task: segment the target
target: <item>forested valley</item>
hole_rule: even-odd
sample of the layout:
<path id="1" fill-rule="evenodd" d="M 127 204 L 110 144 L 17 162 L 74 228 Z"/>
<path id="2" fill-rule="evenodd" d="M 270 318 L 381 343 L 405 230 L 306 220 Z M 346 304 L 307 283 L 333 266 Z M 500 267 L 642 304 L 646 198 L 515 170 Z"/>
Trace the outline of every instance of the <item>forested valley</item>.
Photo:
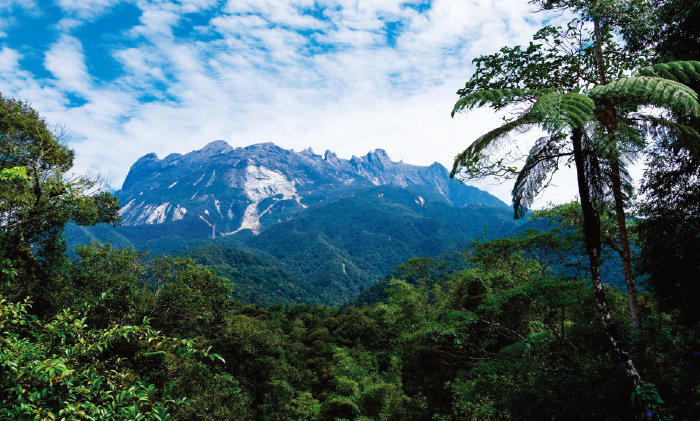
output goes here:
<path id="1" fill-rule="evenodd" d="M 510 46 L 474 60 L 475 70 L 459 93 L 454 114 L 484 106 L 510 113 L 502 126 L 475 139 L 459 139 L 466 149 L 458 155 L 451 175 L 461 180 L 496 176 L 513 183 L 514 216 L 530 221 L 517 236 L 490 239 L 488 231 L 458 254 L 412 257 L 363 293 L 335 306 L 281 300 L 263 305 L 235 300 L 237 270 L 203 266 L 225 250 L 201 248 L 181 257 L 98 244 L 67 250 L 64 228 L 68 225 L 118 224 L 120 203 L 93 178 L 72 174 L 74 154 L 36 111 L 23 100 L 0 97 L 0 419 L 407 420 L 571 419 L 642 420 L 700 419 L 700 93 L 699 2 L 681 0 L 591 1 L 532 0 L 533 7 L 575 15 L 567 26 L 541 28 L 527 46 Z M 566 166 L 576 169 L 579 201 L 530 211 L 534 198 L 551 182 L 551 173 Z M 545 133 L 515 165 L 498 153 L 533 126 Z M 624 276 L 626 284 L 611 287 L 600 267 L 612 263 Z M 636 192 L 627 169 L 636 161 L 647 167 Z M 285 271 L 262 268 L 246 277 L 273 276 L 278 283 Z M 235 258 L 258 262 L 254 256 L 238 253 Z"/>

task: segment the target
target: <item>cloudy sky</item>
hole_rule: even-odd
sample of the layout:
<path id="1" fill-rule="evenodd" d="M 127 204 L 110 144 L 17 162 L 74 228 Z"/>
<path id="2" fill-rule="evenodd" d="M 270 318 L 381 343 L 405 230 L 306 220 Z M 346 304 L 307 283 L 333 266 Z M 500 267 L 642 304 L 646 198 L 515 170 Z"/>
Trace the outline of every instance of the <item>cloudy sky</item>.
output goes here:
<path id="1" fill-rule="evenodd" d="M 500 124 L 500 117 L 485 109 L 450 118 L 450 110 L 457 97 L 455 93 L 469 77 L 472 58 L 517 43 L 526 43 L 545 20 L 562 21 L 562 17 L 533 12 L 525 0 L 183 0 L 0 0 L 0 94 L 29 101 L 50 123 L 67 128 L 69 146 L 77 151 L 76 170 L 102 174 L 112 188 L 119 189 L 131 163 L 150 151 L 162 157 L 173 152 L 186 153 L 216 139 L 226 139 L 233 147 L 271 141 L 285 148 L 299 150 L 311 147 L 317 154 L 329 149 L 346 158 L 383 147 L 394 160 L 426 166 L 437 160 L 449 168 L 454 156 L 483 132 Z M 561 176 L 554 182 L 559 186 L 546 193 L 538 203 L 574 198 L 570 176 Z M 509 203 L 510 186 L 483 182 L 479 185 Z"/>

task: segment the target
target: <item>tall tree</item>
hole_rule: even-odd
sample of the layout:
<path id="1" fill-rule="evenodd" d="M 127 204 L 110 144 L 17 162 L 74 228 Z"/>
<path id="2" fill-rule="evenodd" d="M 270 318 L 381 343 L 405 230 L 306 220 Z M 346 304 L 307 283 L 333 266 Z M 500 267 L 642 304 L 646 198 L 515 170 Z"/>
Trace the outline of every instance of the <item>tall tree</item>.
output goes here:
<path id="1" fill-rule="evenodd" d="M 577 91 L 584 90 L 595 84 L 605 83 L 609 77 L 620 77 L 646 62 L 642 54 L 633 54 L 617 43 L 608 25 L 600 26 L 596 20 L 592 26 L 585 15 L 570 22 L 566 28 L 545 27 L 536 33 L 533 40 L 527 48 L 515 47 L 504 47 L 501 52 L 493 55 L 480 57 L 475 60 L 476 72 L 459 93 L 463 94 L 482 89 L 519 88 L 536 92 L 554 86 L 564 91 Z M 627 286 L 633 328 L 638 329 L 640 322 L 636 296 L 636 285 L 633 275 L 629 242 L 624 211 L 625 202 L 631 190 L 623 162 L 629 155 L 614 146 L 614 131 L 599 131 L 596 136 L 609 138 L 598 153 L 607 157 L 606 161 L 608 165 L 603 174 L 609 177 L 611 198 L 615 204 L 619 240 L 614 245 L 621 257 Z M 598 110 L 601 120 L 609 124 L 616 124 L 615 114 L 608 111 Z M 501 107 L 512 104 L 506 95 L 497 106 Z M 498 166 L 487 168 L 498 173 Z M 539 5 L 543 8 L 553 8 L 549 5 Z M 640 147 L 634 147 L 631 152 L 635 152 Z"/>
<path id="2" fill-rule="evenodd" d="M 583 0 L 566 1 L 555 0 L 533 0 L 529 2 L 545 10 L 565 10 L 575 12 L 579 17 L 571 23 L 565 32 L 546 27 L 536 34 L 534 41 L 525 51 L 519 47 L 501 49 L 502 55 L 487 56 L 476 59 L 477 71 L 460 93 L 483 89 L 518 87 L 537 90 L 550 86 L 557 86 L 565 90 L 585 90 L 594 84 L 606 84 L 610 78 L 619 78 L 632 70 L 639 69 L 654 53 L 645 46 L 640 46 L 632 50 L 615 42 L 614 30 L 633 27 L 642 20 L 650 20 L 648 11 L 643 13 L 645 0 L 615 1 Z M 607 163 L 602 173 L 607 179 L 617 227 L 618 241 L 611 244 L 620 256 L 627 287 L 627 294 L 633 328 L 638 331 L 641 324 L 625 208 L 632 191 L 626 165 L 636 159 L 646 143 L 644 136 L 638 136 L 639 126 L 630 132 L 630 126 L 635 126 L 635 107 L 621 107 L 619 103 L 614 106 L 598 101 L 596 113 L 600 126 L 592 135 L 599 143 L 597 154 Z M 642 120 L 641 125 L 649 124 L 649 120 Z"/>
<path id="3" fill-rule="evenodd" d="M 598 116 L 603 128 L 598 135 L 605 138 L 605 146 L 601 153 L 605 154 L 609 165 L 607 173 L 610 183 L 610 188 L 618 228 L 619 243 L 615 245 L 622 262 L 633 329 L 638 331 L 641 326 L 641 318 L 639 313 L 636 286 L 633 271 L 629 237 L 626 221 L 625 205 L 631 189 L 626 181 L 625 157 L 619 141 L 620 134 L 618 128 L 619 114 L 625 110 L 599 103 Z M 592 39 L 588 42 L 593 53 L 595 65 L 591 72 L 597 77 L 596 84 L 608 84 L 608 75 L 625 69 L 625 67 L 615 69 L 614 64 L 605 59 L 605 34 L 612 34 L 612 27 L 624 25 L 631 19 L 632 9 L 638 1 L 610 1 L 588 0 L 565 1 L 557 0 L 533 0 L 529 2 L 547 10 L 557 9 L 573 11 L 579 15 L 582 22 L 589 22 L 592 26 Z M 635 58 L 643 61 L 648 52 L 643 49 L 635 50 L 640 56 Z M 634 56 L 627 48 L 623 48 L 629 55 Z"/>
<path id="4" fill-rule="evenodd" d="M 14 173 L 13 182 L 3 182 L 0 186 L 0 247 L 4 256 L 15 264 L 18 275 L 9 290 L 10 297 L 20 299 L 28 295 L 33 297 L 35 310 L 40 313 L 49 307 L 51 290 L 65 268 L 65 244 L 62 233 L 65 225 L 72 220 L 81 225 L 88 225 L 100 222 L 116 222 L 118 218 L 118 201 L 111 193 L 99 189 L 96 180 L 85 177 L 71 177 L 68 172 L 73 167 L 74 152 L 60 142 L 60 135 L 49 128 L 45 120 L 26 102 L 0 97 L 0 168 L 6 175 Z"/>
<path id="5" fill-rule="evenodd" d="M 601 320 L 612 346 L 625 366 L 628 374 L 638 388 L 643 385 L 641 377 L 623 346 L 614 325 L 605 299 L 600 271 L 601 261 L 601 239 L 599 205 L 606 195 L 605 186 L 607 179 L 602 175 L 607 164 L 600 154 L 600 144 L 595 137 L 597 128 L 605 126 L 608 115 L 605 111 L 611 107 L 638 107 L 652 105 L 686 113 L 700 114 L 700 106 L 697 95 L 693 90 L 678 82 L 658 77 L 638 76 L 616 80 L 608 84 L 594 86 L 586 95 L 576 92 L 563 92 L 557 87 L 539 90 L 505 89 L 478 91 L 469 94 L 457 101 L 453 113 L 489 104 L 495 104 L 495 109 L 505 102 L 527 106 L 527 110 L 513 120 L 479 138 L 457 157 L 451 175 L 456 175 L 465 169 L 467 174 L 481 174 L 485 152 L 497 148 L 510 133 L 517 130 L 526 130 L 538 126 L 550 134 L 536 142 L 520 171 L 510 170 L 517 174 L 513 194 L 513 200 L 516 216 L 522 215 L 546 181 L 549 173 L 557 168 L 559 159 L 565 156 L 572 157 L 575 164 L 583 217 L 585 243 L 589 259 L 596 303 Z M 490 170 L 495 167 L 488 161 L 484 166 Z M 534 105 L 528 106 L 535 97 Z"/>

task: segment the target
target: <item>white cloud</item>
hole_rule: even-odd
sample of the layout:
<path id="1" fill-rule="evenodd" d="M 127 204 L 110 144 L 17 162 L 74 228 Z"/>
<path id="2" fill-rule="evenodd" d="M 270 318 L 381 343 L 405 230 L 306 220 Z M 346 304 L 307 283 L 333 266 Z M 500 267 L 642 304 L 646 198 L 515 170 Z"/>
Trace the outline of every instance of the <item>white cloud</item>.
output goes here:
<path id="1" fill-rule="evenodd" d="M 112 7 L 120 3 L 120 0 L 92 0 L 88 1 L 82 0 L 57 0 L 56 2 L 64 11 L 64 12 L 70 16 L 74 16 L 80 19 L 92 19 L 104 13 Z"/>
<path id="2" fill-rule="evenodd" d="M 15 50 L 11 49 L 7 47 L 3 47 L 0 51 L 0 72 L 11 72 L 17 70 L 19 67 L 19 62 L 21 55 Z"/>
<path id="3" fill-rule="evenodd" d="M 83 94 L 89 93 L 90 87 L 90 78 L 86 66 L 81 42 L 76 38 L 64 34 L 57 42 L 52 45 L 45 55 L 44 65 L 46 69 L 52 73 L 58 86 L 65 91 Z"/>

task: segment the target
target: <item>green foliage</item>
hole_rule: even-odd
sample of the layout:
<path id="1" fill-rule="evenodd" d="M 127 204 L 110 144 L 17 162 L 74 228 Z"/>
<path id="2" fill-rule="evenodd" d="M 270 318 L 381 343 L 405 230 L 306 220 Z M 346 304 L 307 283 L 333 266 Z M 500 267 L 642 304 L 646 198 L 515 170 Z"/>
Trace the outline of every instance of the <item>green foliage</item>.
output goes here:
<path id="1" fill-rule="evenodd" d="M 171 334 L 195 337 L 201 335 L 208 337 L 214 337 L 216 332 L 223 324 L 233 285 L 225 278 L 218 275 L 211 269 L 195 264 L 189 259 L 175 258 L 157 261 L 156 271 L 159 280 L 166 280 L 162 286 L 157 290 L 152 310 L 153 314 L 159 315 L 156 326 Z"/>
<path id="2" fill-rule="evenodd" d="M 632 400 L 643 410 L 637 415 L 643 419 L 656 420 L 670 420 L 674 419 L 671 413 L 665 405 L 665 401 L 661 397 L 654 383 L 650 383 L 636 388 L 632 395 Z"/>
<path id="3" fill-rule="evenodd" d="M 626 225 L 624 188 L 630 185 L 623 163 L 646 145 L 643 135 L 646 123 L 638 126 L 629 114 L 641 106 L 655 106 L 669 110 L 676 114 L 697 117 L 700 112 L 697 92 L 684 84 L 656 76 L 620 77 L 625 67 L 605 62 L 606 47 L 604 33 L 610 36 L 609 26 L 600 23 L 614 16 L 615 5 L 608 9 L 607 2 L 582 2 L 534 1 L 546 9 L 570 9 L 583 15 L 582 20 L 592 20 L 593 35 L 589 40 L 578 39 L 580 49 L 560 50 L 562 55 L 575 62 L 581 59 L 582 66 L 597 74 L 601 83 L 590 88 L 590 84 L 577 79 L 578 87 L 559 87 L 560 92 L 541 94 L 530 107 L 533 98 L 510 96 L 509 103 L 527 107 L 515 121 L 511 121 L 479 138 L 456 158 L 451 177 L 464 170 L 467 178 L 495 175 L 505 177 L 518 176 L 513 192 L 515 217 L 524 215 L 523 204 L 527 205 L 546 185 L 547 173 L 557 171 L 561 157 L 571 156 L 576 165 L 578 187 L 583 211 L 583 234 L 589 259 L 596 303 L 608 340 L 636 387 L 642 384 L 643 380 L 612 322 L 605 296 L 602 291 L 601 266 L 601 224 L 599 212 L 610 194 L 613 198 L 621 245 L 618 249 L 623 265 L 634 329 L 639 329 L 640 323 L 635 281 L 632 274 L 631 254 Z M 529 126 L 540 126 L 552 137 L 571 135 L 571 149 L 543 138 L 531 151 L 521 171 L 513 170 L 501 160 L 491 159 L 480 152 L 514 130 Z M 489 103 L 497 110 L 504 106 L 503 95 L 491 95 L 494 85 L 505 79 L 530 76 L 530 70 L 513 57 L 497 59 L 489 78 L 485 79 L 477 72 L 467 84 L 466 89 L 458 92 L 460 96 L 456 109 Z M 579 52 L 587 42 L 596 59 L 586 64 Z M 536 48 L 528 52 L 545 66 L 552 58 L 539 55 Z M 617 79 L 607 84 L 607 74 L 610 69 L 619 73 Z M 686 139 L 691 130 L 680 130 Z M 560 35 L 558 49 L 565 37 Z M 509 68 L 514 62 L 517 67 Z"/>
<path id="4" fill-rule="evenodd" d="M 70 266 L 69 275 L 71 281 L 69 292 L 62 297 L 65 306 L 88 301 L 93 297 L 98 297 L 106 293 L 106 297 L 98 302 L 90 313 L 90 325 L 102 327 L 115 323 L 126 323 L 131 324 L 138 323 L 144 316 L 143 311 L 150 298 L 145 288 L 147 264 L 143 255 L 130 249 L 116 249 L 109 245 L 105 245 L 97 247 L 84 246 L 76 250 L 76 258 Z"/>
<path id="5" fill-rule="evenodd" d="M 627 42 L 629 51 L 651 51 L 653 62 L 664 62 L 674 60 L 696 60 L 700 55 L 700 33 L 697 22 L 700 18 L 700 4 L 693 0 L 644 0 L 632 2 L 625 2 L 629 7 L 629 12 L 625 21 L 617 22 L 621 32 Z"/>
<path id="6" fill-rule="evenodd" d="M 271 256 L 247 250 L 230 248 L 212 244 L 198 247 L 187 251 L 184 256 L 192 258 L 196 262 L 216 270 L 220 275 L 225 277 L 235 284 L 232 297 L 240 301 L 262 305 L 282 301 L 315 303 L 317 299 L 303 279 L 298 277 L 283 263 Z"/>
<path id="7" fill-rule="evenodd" d="M 700 320 L 700 308 L 697 304 L 697 298 L 700 291 L 697 280 L 700 276 L 700 181 L 700 163 L 688 153 L 682 150 L 675 152 L 661 145 L 650 152 L 647 164 L 651 170 L 647 170 L 641 186 L 645 199 L 639 206 L 639 212 L 642 219 L 636 228 L 641 246 L 640 271 L 649 275 L 646 284 L 653 292 L 661 308 L 667 312 L 678 311 L 684 324 L 692 326 Z"/>
<path id="8" fill-rule="evenodd" d="M 16 166 L 18 167 L 7 168 L 3 168 L 0 172 L 0 180 L 6 183 L 19 182 L 21 187 L 22 184 L 27 185 L 29 181 L 29 178 L 27 174 L 27 170 L 25 166 Z M 7 191 L 3 189 L 3 193 L 7 194 Z"/>
<path id="9" fill-rule="evenodd" d="M 605 104 L 611 104 L 615 106 L 625 105 L 646 106 L 652 105 L 666 108 L 677 112 L 696 116 L 700 115 L 700 106 L 698 102 L 698 94 L 693 90 L 684 84 L 660 77 L 640 76 L 633 76 L 616 80 L 604 85 L 597 85 L 588 92 L 588 96 L 598 102 Z"/>
<path id="10" fill-rule="evenodd" d="M 554 89 L 532 90 L 513 88 L 511 89 L 497 89 L 478 91 L 462 97 L 456 102 L 452 112 L 452 118 L 458 112 L 463 112 L 488 105 L 497 107 L 501 102 L 519 102 L 532 97 L 538 98 Z"/>
<path id="11" fill-rule="evenodd" d="M 411 258 L 393 272 L 397 278 L 389 283 L 389 299 L 369 306 L 328 307 L 293 304 L 260 307 L 231 301 L 228 281 L 186 259 L 157 257 L 106 247 L 78 249 L 75 265 L 67 272 L 71 287 L 65 303 L 90 301 L 107 290 L 120 294 L 100 297 L 84 311 L 63 311 L 54 319 L 42 321 L 28 314 L 0 326 L 12 347 L 2 346 L 4 362 L 25 361 L 18 366 L 35 367 L 52 360 L 54 384 L 23 374 L 19 380 L 12 374 L 2 378 L 4 398 L 14 403 L 19 383 L 25 390 L 51 390 L 36 404 L 57 414 L 69 393 L 100 377 L 106 380 L 69 402 L 81 411 L 109 411 L 115 417 L 135 413 L 155 418 L 156 409 L 178 419 L 349 419 L 408 420 L 412 419 L 555 418 L 589 418 L 626 419 L 644 409 L 644 403 L 620 402 L 620 396 L 630 396 L 624 373 L 610 354 L 594 308 L 591 290 L 572 273 L 561 270 L 560 263 L 582 246 L 575 228 L 581 212 L 575 203 L 542 214 L 531 223 L 540 223 L 545 216 L 561 221 L 552 230 L 530 230 L 517 237 L 478 242 L 460 258 L 469 258 L 469 269 L 425 258 Z M 693 409 L 683 406 L 697 380 L 692 373 L 693 330 L 680 329 L 668 318 L 648 307 L 647 329 L 638 337 L 624 331 L 642 370 L 653 375 L 669 409 L 678 417 L 692 418 Z M 616 322 L 626 318 L 626 298 L 616 290 L 605 288 Z"/>
<path id="12" fill-rule="evenodd" d="M 555 93 L 542 95 L 533 106 L 530 113 L 534 118 L 541 122 L 542 126 L 546 131 L 554 133 L 564 130 L 569 131 L 573 129 L 585 126 L 593 117 L 593 111 L 596 105 L 589 97 L 575 92 L 563 94 Z"/>
<path id="13" fill-rule="evenodd" d="M 473 178 L 491 175 L 510 176 L 514 174 L 518 176 L 513 193 L 516 216 L 523 214 L 521 203 L 530 203 L 535 194 L 541 190 L 548 173 L 558 170 L 560 157 L 571 155 L 566 149 L 566 143 L 559 141 L 575 130 L 590 130 L 590 123 L 598 123 L 603 130 L 621 132 L 616 141 L 625 140 L 633 148 L 644 143 L 641 139 L 642 133 L 629 126 L 619 124 L 616 110 L 604 107 L 635 108 L 642 106 L 654 105 L 676 112 L 696 116 L 700 113 L 697 93 L 683 84 L 659 77 L 635 76 L 616 80 L 607 84 L 594 86 L 585 95 L 577 92 L 561 93 L 546 93 L 538 97 L 527 112 L 478 138 L 466 149 L 455 158 L 451 176 L 461 173 Z M 487 151 L 494 153 L 513 132 L 526 131 L 535 126 L 539 126 L 550 134 L 549 139 L 543 137 L 530 152 L 523 167 L 519 171 L 503 165 L 501 160 L 494 163 L 482 152 Z M 641 128 L 662 127 L 672 130 L 680 135 L 681 142 L 692 150 L 696 150 L 700 140 L 694 128 L 685 125 L 653 116 L 642 115 L 633 117 L 644 122 Z M 496 101 L 492 106 L 497 106 L 499 98 L 490 95 L 480 96 L 478 91 L 467 98 L 479 98 L 473 101 L 474 106 L 487 104 L 490 97 Z M 603 148 L 594 146 L 595 152 L 607 159 Z"/>
<path id="14" fill-rule="evenodd" d="M 340 200 L 309 219 L 301 218 L 251 240 L 277 257 L 294 256 L 297 265 L 280 270 L 274 257 L 217 247 L 195 250 L 189 255 L 214 268 L 201 267 L 189 259 L 158 256 L 107 246 L 78 248 L 71 263 L 64 256 L 60 232 L 68 219 L 81 223 L 115 219 L 115 203 L 110 195 L 85 196 L 84 184 L 64 180 L 73 153 L 59 144 L 33 109 L 21 102 L 2 100 L 0 112 L 0 277 L 10 299 L 0 295 L 0 418 L 352 420 L 613 419 L 700 419 L 700 381 L 697 368 L 699 242 L 698 162 L 690 152 L 698 134 L 693 121 L 632 114 L 641 103 L 676 111 L 697 112 L 697 98 L 673 81 L 694 81 L 695 62 L 658 65 L 626 80 L 619 78 L 640 61 L 615 45 L 611 26 L 634 21 L 615 1 L 534 1 L 543 8 L 568 8 L 603 21 L 604 61 L 615 82 L 584 91 L 597 80 L 588 29 L 578 21 L 565 28 L 544 27 L 527 48 L 513 47 L 475 60 L 477 71 L 461 92 L 456 111 L 489 104 L 497 109 L 521 104 L 520 116 L 481 138 L 457 158 L 462 166 L 477 174 L 518 175 L 513 193 L 522 214 L 559 164 L 556 158 L 570 155 L 564 142 L 572 129 L 585 129 L 586 171 L 607 170 L 613 159 L 646 146 L 642 135 L 656 130 L 639 210 L 644 219 L 635 225 L 641 249 L 640 269 L 649 274 L 648 289 L 641 297 L 643 327 L 639 332 L 627 328 L 627 299 L 618 289 L 600 285 L 621 344 L 625 344 L 643 376 L 656 380 L 630 391 L 624 368 L 612 353 L 580 262 L 584 246 L 582 205 L 575 202 L 537 212 L 516 237 L 488 239 L 484 227 L 436 204 L 414 204 L 414 195 L 378 206 L 376 189 L 355 201 Z M 306 291 L 283 281 L 325 287 L 335 299 L 358 292 L 397 261 L 405 261 L 373 289 L 378 299 L 341 307 L 300 304 L 250 305 L 233 300 L 234 282 L 255 283 L 295 297 Z M 483 163 L 484 153 L 502 145 L 509 133 L 537 124 L 551 133 L 534 144 L 521 172 L 500 161 Z M 412 257 L 410 245 L 419 244 L 423 255 L 435 255 L 445 242 L 457 247 L 456 231 L 481 239 L 463 253 L 434 259 Z M 601 204 L 597 209 L 603 243 L 615 250 L 619 234 L 610 208 Z M 499 216 L 477 214 L 498 237 L 513 229 Z M 18 298 L 25 285 L 43 301 L 36 309 Z M 362 223 L 354 225 L 337 218 L 343 205 Z M 573 55 L 563 50 L 571 37 L 581 40 Z M 314 271 L 306 271 L 320 256 L 326 263 Z M 452 219 L 449 229 L 431 219 Z M 40 166 L 35 157 L 51 158 Z M 628 3 L 636 11 L 643 1 Z M 399 195 L 387 187 L 382 194 Z"/>
<path id="15" fill-rule="evenodd" d="M 165 358 L 167 354 L 216 358 L 217 356 L 195 348 L 191 341 L 174 339 L 164 336 L 151 328 L 147 319 L 138 325 L 111 325 L 105 329 L 90 328 L 86 323 L 91 307 L 87 306 L 81 310 L 63 310 L 48 322 L 41 322 L 29 313 L 30 305 L 28 301 L 16 303 L 0 298 L 0 414 L 8 419 L 31 418 L 41 419 L 74 418 L 102 419 L 108 417 L 116 419 L 168 419 L 175 406 L 183 404 L 184 400 L 170 397 L 171 386 L 158 387 L 148 383 L 146 377 L 133 364 L 140 359 L 156 360 Z"/>
<path id="16" fill-rule="evenodd" d="M 151 224 L 133 231 L 124 226 L 116 229 L 104 225 L 82 229 L 74 225 L 68 226 L 73 238 L 88 244 L 93 240 L 165 254 L 177 253 L 210 267 L 236 284 L 232 297 L 241 301 L 262 305 L 283 301 L 326 304 L 331 305 L 343 303 L 372 285 L 374 281 L 386 275 L 397 265 L 414 256 L 435 256 L 445 252 L 456 253 L 473 239 L 482 234 L 484 225 L 489 224 L 491 236 L 498 237 L 506 235 L 520 224 L 509 217 L 508 209 L 499 202 L 491 206 L 473 205 L 454 207 L 429 189 L 412 191 L 392 186 L 355 188 L 349 196 L 310 208 L 292 219 L 275 224 L 254 237 L 226 236 L 211 240 L 188 241 L 182 238 L 165 238 L 168 248 L 149 237 L 149 233 L 160 235 Z"/>
<path id="17" fill-rule="evenodd" d="M 5 256 L 13 261 L 20 282 L 4 282 L 1 289 L 9 298 L 18 299 L 30 294 L 34 299 L 35 309 L 40 312 L 48 312 L 55 299 L 52 294 L 61 287 L 61 269 L 65 264 L 65 244 L 62 234 L 63 228 L 71 219 L 79 224 L 88 225 L 100 222 L 117 222 L 119 203 L 109 192 L 99 190 L 97 180 L 84 177 L 71 178 L 68 173 L 73 164 L 74 153 L 61 142 L 60 133 L 50 130 L 43 118 L 25 102 L 0 97 L 0 191 L 0 248 Z"/>
<path id="18" fill-rule="evenodd" d="M 675 62 L 661 63 L 643 68 L 639 72 L 639 76 L 659 77 L 678 82 L 685 85 L 691 85 L 700 81 L 700 62 L 696 61 L 677 61 Z"/>
<path id="19" fill-rule="evenodd" d="M 507 208 L 473 206 L 456 208 L 443 202 L 435 201 L 423 193 L 415 193 L 389 186 L 356 191 L 354 197 L 343 198 L 323 206 L 313 208 L 289 221 L 275 225 L 248 241 L 248 246 L 264 251 L 285 264 L 284 268 L 302 282 L 300 286 L 316 295 L 320 303 L 339 304 L 366 289 L 377 279 L 388 273 L 397 265 L 415 256 L 433 256 L 446 251 L 459 250 L 482 233 L 483 225 L 488 222 L 494 237 L 505 235 L 518 225 L 509 220 Z M 427 201 L 423 206 L 417 200 L 419 195 Z"/>
<path id="20" fill-rule="evenodd" d="M 596 51 L 591 41 L 594 37 L 592 29 L 585 19 L 576 19 L 561 27 L 545 26 L 535 33 L 531 42 L 526 46 L 503 47 L 497 53 L 477 57 L 473 61 L 475 71 L 463 88 L 456 93 L 462 98 L 473 95 L 477 98 L 484 92 L 503 90 L 504 95 L 490 98 L 490 105 L 498 111 L 509 106 L 535 102 L 543 94 L 555 92 L 566 92 L 599 83 L 599 76 L 596 70 Z M 603 51 L 603 59 L 610 77 L 618 78 L 623 76 L 626 71 L 638 68 L 645 62 L 643 55 L 632 53 L 617 43 L 611 28 L 605 27 L 602 29 Z"/>

